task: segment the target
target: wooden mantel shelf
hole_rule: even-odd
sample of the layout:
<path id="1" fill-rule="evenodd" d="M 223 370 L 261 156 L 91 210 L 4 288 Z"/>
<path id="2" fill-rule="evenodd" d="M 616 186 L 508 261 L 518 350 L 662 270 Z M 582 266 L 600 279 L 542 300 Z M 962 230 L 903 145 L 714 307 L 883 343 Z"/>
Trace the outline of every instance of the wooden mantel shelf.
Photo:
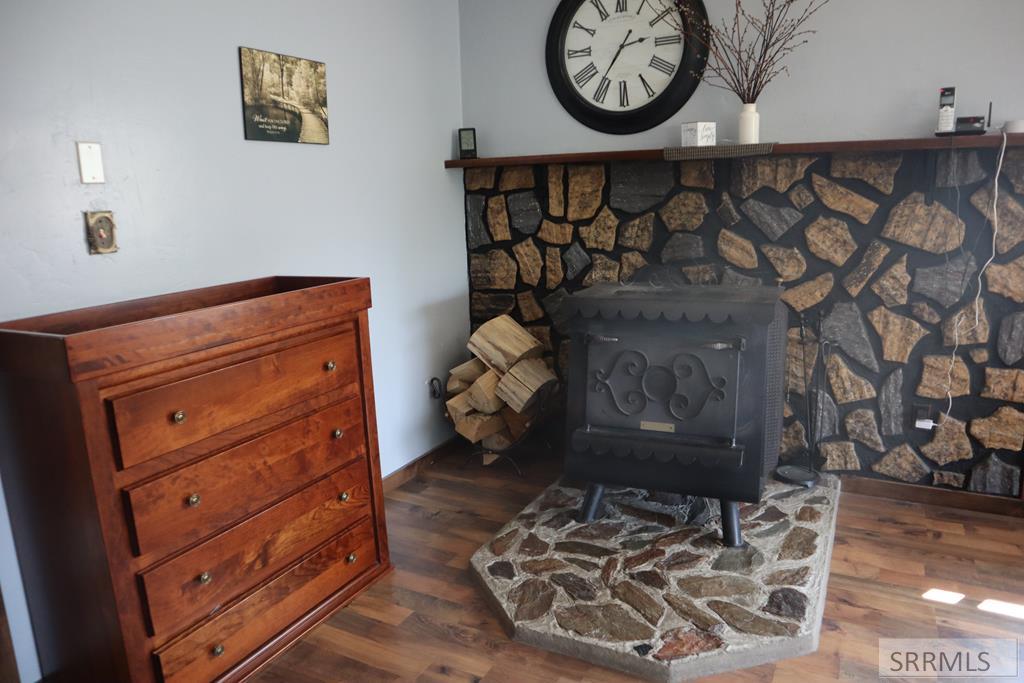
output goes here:
<path id="1" fill-rule="evenodd" d="M 831 153 L 838 152 L 868 152 L 998 148 L 1002 142 L 1002 135 L 989 134 L 980 136 L 933 137 L 879 140 L 861 140 L 794 143 L 778 143 L 774 145 L 772 155 Z M 498 157 L 445 161 L 445 169 L 552 164 L 567 164 L 621 161 L 664 161 L 664 149 L 635 150 Z M 1024 147 L 1024 133 L 1008 134 L 1008 147 Z"/>

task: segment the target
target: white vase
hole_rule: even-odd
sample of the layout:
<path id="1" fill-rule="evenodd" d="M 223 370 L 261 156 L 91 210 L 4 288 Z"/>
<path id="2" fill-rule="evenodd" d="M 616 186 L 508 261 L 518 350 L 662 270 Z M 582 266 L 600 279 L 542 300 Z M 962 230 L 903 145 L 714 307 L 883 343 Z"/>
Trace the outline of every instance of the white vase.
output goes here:
<path id="1" fill-rule="evenodd" d="M 756 103 L 744 103 L 739 118 L 739 144 L 755 144 L 759 143 L 759 116 Z"/>

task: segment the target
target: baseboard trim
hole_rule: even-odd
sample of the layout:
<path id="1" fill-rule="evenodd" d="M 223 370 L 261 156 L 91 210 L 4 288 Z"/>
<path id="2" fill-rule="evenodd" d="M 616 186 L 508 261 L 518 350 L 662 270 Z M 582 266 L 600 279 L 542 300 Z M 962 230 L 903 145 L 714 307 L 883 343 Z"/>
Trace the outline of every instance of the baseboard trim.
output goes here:
<path id="1" fill-rule="evenodd" d="M 386 496 L 399 487 L 418 476 L 424 467 L 432 463 L 436 457 L 449 453 L 455 448 L 462 444 L 459 437 L 452 437 L 383 478 L 383 489 Z"/>
<path id="2" fill-rule="evenodd" d="M 911 502 L 1020 518 L 1024 518 L 1024 500 L 978 493 L 867 478 L 854 475 L 842 475 L 842 492 L 852 493 Z"/>

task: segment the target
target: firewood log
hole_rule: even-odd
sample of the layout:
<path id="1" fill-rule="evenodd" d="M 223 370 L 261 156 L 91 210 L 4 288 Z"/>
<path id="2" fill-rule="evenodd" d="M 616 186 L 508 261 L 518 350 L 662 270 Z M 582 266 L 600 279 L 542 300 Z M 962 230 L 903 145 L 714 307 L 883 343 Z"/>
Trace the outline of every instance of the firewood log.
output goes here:
<path id="1" fill-rule="evenodd" d="M 496 393 L 501 376 L 493 370 L 488 370 L 475 381 L 466 392 L 470 405 L 479 413 L 492 414 L 497 412 L 506 404 Z"/>
<path id="2" fill-rule="evenodd" d="M 535 401 L 541 396 L 541 390 L 558 380 L 542 359 L 533 358 L 520 361 L 513 366 L 500 380 L 497 387 L 497 396 L 507 403 L 513 410 L 520 413 L 532 406 Z"/>
<path id="3" fill-rule="evenodd" d="M 481 360 L 474 358 L 451 369 L 450 376 L 470 385 L 486 372 L 488 368 Z"/>
<path id="4" fill-rule="evenodd" d="M 521 326 L 508 316 L 504 315 L 493 319 L 482 325 L 471 337 L 467 345 L 470 351 L 491 368 L 504 373 L 523 359 L 539 358 L 543 353 L 543 346 Z"/>
<path id="5" fill-rule="evenodd" d="M 510 447 L 514 442 L 510 432 L 507 428 L 499 432 L 483 439 L 482 444 L 484 448 L 500 452 Z"/>
<path id="6" fill-rule="evenodd" d="M 500 412 L 508 427 L 510 435 L 514 441 L 519 440 L 528 430 L 533 419 L 529 412 L 522 414 L 515 412 L 511 407 L 505 406 Z"/>
<path id="7" fill-rule="evenodd" d="M 456 422 L 467 417 L 475 411 L 470 403 L 466 391 L 450 399 L 446 403 L 446 408 L 451 419 Z"/>
<path id="8" fill-rule="evenodd" d="M 505 429 L 505 423 L 500 415 L 489 415 L 474 413 L 454 422 L 455 430 L 472 443 L 476 443 L 487 437 L 495 434 Z"/>
<path id="9" fill-rule="evenodd" d="M 471 384 L 453 375 L 449 377 L 446 387 L 446 390 L 449 398 L 468 390 Z"/>

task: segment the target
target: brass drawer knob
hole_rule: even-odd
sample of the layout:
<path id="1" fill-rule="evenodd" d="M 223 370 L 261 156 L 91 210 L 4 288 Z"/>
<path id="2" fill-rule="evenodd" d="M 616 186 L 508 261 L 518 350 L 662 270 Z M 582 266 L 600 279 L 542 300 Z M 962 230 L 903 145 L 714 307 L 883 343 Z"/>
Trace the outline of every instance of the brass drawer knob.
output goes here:
<path id="1" fill-rule="evenodd" d="M 212 577 L 209 572 L 203 571 L 196 579 L 198 583 L 203 585 L 208 584 L 212 581 Z"/>
<path id="2" fill-rule="evenodd" d="M 219 657 L 223 655 L 225 651 L 224 644 L 215 644 L 211 650 L 211 654 L 215 657 Z"/>
<path id="3" fill-rule="evenodd" d="M 350 564 L 354 563 L 355 562 L 357 558 L 357 554 L 355 552 L 351 552 L 346 558 L 346 562 Z"/>
<path id="4" fill-rule="evenodd" d="M 199 506 L 201 502 L 201 498 L 200 494 L 196 493 L 192 493 L 187 497 L 186 501 L 188 506 L 193 508 Z"/>
<path id="5" fill-rule="evenodd" d="M 325 363 L 324 367 L 327 372 L 333 372 L 336 368 L 336 364 L 334 360 L 330 360 Z"/>
<path id="6" fill-rule="evenodd" d="M 172 418 L 173 423 L 179 425 L 184 423 L 187 418 L 187 413 L 183 410 L 179 410 L 173 413 Z"/>
<path id="7" fill-rule="evenodd" d="M 341 439 L 344 434 L 344 430 L 339 428 L 335 428 L 332 433 L 332 438 L 335 440 Z"/>
<path id="8" fill-rule="evenodd" d="M 349 492 L 345 491 L 338 495 L 338 500 L 342 502 L 346 502 L 349 500 L 350 496 Z"/>

